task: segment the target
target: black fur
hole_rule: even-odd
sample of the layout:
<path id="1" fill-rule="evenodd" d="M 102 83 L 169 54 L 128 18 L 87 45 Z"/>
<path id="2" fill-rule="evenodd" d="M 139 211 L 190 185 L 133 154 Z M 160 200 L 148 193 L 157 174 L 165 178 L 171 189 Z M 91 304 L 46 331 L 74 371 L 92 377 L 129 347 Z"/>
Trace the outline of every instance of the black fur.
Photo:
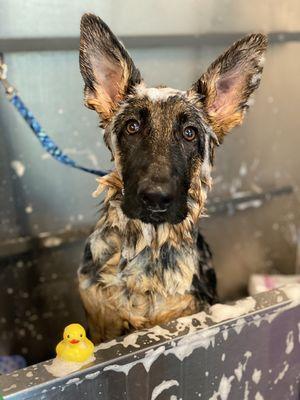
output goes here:
<path id="1" fill-rule="evenodd" d="M 197 240 L 197 246 L 199 250 L 200 255 L 199 268 L 199 275 L 194 275 L 192 284 L 194 289 L 194 293 L 196 297 L 200 300 L 205 301 L 211 304 L 218 302 L 217 289 L 217 282 L 216 275 L 214 269 L 212 265 L 212 253 L 208 245 L 203 236 L 199 232 Z"/>
<path id="2" fill-rule="evenodd" d="M 99 266 L 94 263 L 92 254 L 91 249 L 90 242 L 91 241 L 87 240 L 84 250 L 84 252 L 82 260 L 80 267 L 80 273 L 84 275 L 88 275 L 92 283 L 96 283 L 97 282 L 97 278 L 99 271 Z"/>
<path id="3" fill-rule="evenodd" d="M 171 246 L 167 243 L 166 243 L 164 244 L 163 244 L 160 250 L 160 256 L 159 256 L 161 264 L 164 269 L 174 269 L 178 268 L 177 260 L 177 256 L 178 252 L 175 248 Z"/>
<path id="4" fill-rule="evenodd" d="M 95 233 L 93 233 L 88 239 L 86 243 L 82 260 L 79 270 L 82 275 L 89 275 L 90 283 L 95 284 L 93 283 L 98 283 L 99 279 L 99 275 L 101 271 L 103 265 L 105 265 L 108 260 L 117 252 L 116 246 L 104 240 L 104 235 L 102 239 L 106 245 L 106 249 L 102 251 L 100 259 L 94 260 L 91 248 L 91 242 L 92 238 Z"/>

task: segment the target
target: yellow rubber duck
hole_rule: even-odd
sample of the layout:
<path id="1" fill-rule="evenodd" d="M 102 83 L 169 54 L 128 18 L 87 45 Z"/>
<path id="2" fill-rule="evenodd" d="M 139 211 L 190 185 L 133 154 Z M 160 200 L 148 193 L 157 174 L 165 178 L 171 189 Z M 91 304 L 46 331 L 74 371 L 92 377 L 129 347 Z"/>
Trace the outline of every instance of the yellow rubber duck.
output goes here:
<path id="1" fill-rule="evenodd" d="M 67 326 L 64 330 L 63 336 L 63 340 L 56 346 L 56 353 L 58 357 L 66 361 L 77 362 L 83 362 L 89 359 L 92 355 L 94 351 L 94 344 L 86 337 L 86 333 L 84 328 L 80 324 L 74 323 Z"/>

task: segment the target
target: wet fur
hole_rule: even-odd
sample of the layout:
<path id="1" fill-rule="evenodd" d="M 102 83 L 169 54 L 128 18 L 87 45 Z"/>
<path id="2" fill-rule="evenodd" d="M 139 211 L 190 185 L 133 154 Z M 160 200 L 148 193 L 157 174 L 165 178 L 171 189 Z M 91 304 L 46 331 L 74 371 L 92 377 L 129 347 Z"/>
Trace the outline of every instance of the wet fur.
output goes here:
<path id="1" fill-rule="evenodd" d="M 258 86 L 262 69 L 261 60 L 266 47 L 266 37 L 260 34 L 252 35 L 239 41 L 213 63 L 206 73 L 186 92 L 168 88 L 147 88 L 127 52 L 105 24 L 96 16 L 88 14 L 83 17 L 81 27 L 80 65 L 85 84 L 85 102 L 88 107 L 96 110 L 101 117 L 101 125 L 105 130 L 105 140 L 115 162 L 116 170 L 99 180 L 99 186 L 95 194 L 105 193 L 103 208 L 96 228 L 87 241 L 83 260 L 78 272 L 80 293 L 86 311 L 92 339 L 96 342 L 116 337 L 132 330 L 148 327 L 199 311 L 217 300 L 215 274 L 212 266 L 210 250 L 199 230 L 199 222 L 203 214 L 207 193 L 211 186 L 211 172 L 215 147 L 232 128 L 242 122 L 250 95 Z M 174 200 L 166 213 L 159 217 L 143 207 L 137 195 L 139 184 L 145 177 L 151 182 L 172 182 L 172 192 Z M 181 133 L 186 123 L 192 124 L 197 127 L 197 139 L 192 144 L 182 141 Z M 141 121 L 142 131 L 136 136 L 126 135 L 126 122 L 133 117 Z"/>
<path id="2" fill-rule="evenodd" d="M 207 245 L 199 232 L 198 222 L 204 203 L 201 194 L 201 180 L 196 179 L 189 192 L 189 215 L 180 223 L 175 225 L 163 224 L 156 226 L 144 223 L 139 220 L 127 218 L 121 210 L 122 191 L 122 182 L 117 172 L 113 172 L 107 176 L 99 179 L 98 194 L 103 190 L 107 191 L 101 217 L 93 233 L 87 242 L 83 262 L 79 272 L 80 292 L 88 317 L 92 337 L 96 342 L 121 335 L 132 329 L 148 327 L 185 315 L 193 314 L 206 304 L 216 301 L 216 289 L 214 272 L 210 264 L 211 255 Z"/>

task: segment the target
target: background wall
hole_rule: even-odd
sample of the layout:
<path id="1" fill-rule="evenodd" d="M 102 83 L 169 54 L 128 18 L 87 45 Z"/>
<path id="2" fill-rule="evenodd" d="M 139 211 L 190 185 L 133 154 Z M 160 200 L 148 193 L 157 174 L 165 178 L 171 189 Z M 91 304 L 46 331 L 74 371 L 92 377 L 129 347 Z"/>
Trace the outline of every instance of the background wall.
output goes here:
<path id="1" fill-rule="evenodd" d="M 47 131 L 69 155 L 85 165 L 104 169 L 110 167 L 108 152 L 104 146 L 96 115 L 83 107 L 82 94 L 83 85 L 78 66 L 79 23 L 81 15 L 88 11 L 100 15 L 123 40 L 149 85 L 164 84 L 184 89 L 189 87 L 218 55 L 230 44 L 247 33 L 261 31 L 269 34 L 270 46 L 261 86 L 255 97 L 256 101 L 242 127 L 235 130 L 218 150 L 214 174 L 215 185 L 210 195 L 211 217 L 203 220 L 203 230 L 214 252 L 221 297 L 229 299 L 245 294 L 249 275 L 256 271 L 300 272 L 300 216 L 299 207 L 300 163 L 298 152 L 300 146 L 299 91 L 300 75 L 300 3 L 296 0 L 273 0 L 244 2 L 237 0 L 168 0 L 128 1 L 38 0 L 1 0 L 0 5 L 0 50 L 4 51 L 9 69 L 9 79 L 18 89 L 23 99 Z M 94 177 L 60 165 L 45 154 L 27 126 L 8 102 L 2 90 L 0 96 L 0 281 L 2 288 L 0 300 L 0 354 L 23 353 L 29 362 L 50 356 L 49 349 L 56 341 L 63 327 L 70 321 L 84 319 L 76 291 L 75 274 L 85 237 L 97 219 L 98 201 L 90 196 L 96 185 Z M 288 186 L 294 189 L 292 193 L 276 197 L 269 194 Z M 217 204 L 219 212 L 213 212 L 213 205 Z M 240 199 L 250 194 L 250 201 Z"/>

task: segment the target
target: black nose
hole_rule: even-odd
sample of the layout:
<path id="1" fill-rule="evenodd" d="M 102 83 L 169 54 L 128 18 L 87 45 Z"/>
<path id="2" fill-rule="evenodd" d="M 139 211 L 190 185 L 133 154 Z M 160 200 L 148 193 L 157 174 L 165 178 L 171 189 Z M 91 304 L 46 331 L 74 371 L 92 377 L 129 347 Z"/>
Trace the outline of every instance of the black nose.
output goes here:
<path id="1" fill-rule="evenodd" d="M 141 184 L 138 193 L 139 197 L 144 205 L 149 209 L 159 212 L 166 211 L 169 207 L 173 199 L 173 196 L 171 192 L 171 188 L 168 184 L 146 185 Z"/>

